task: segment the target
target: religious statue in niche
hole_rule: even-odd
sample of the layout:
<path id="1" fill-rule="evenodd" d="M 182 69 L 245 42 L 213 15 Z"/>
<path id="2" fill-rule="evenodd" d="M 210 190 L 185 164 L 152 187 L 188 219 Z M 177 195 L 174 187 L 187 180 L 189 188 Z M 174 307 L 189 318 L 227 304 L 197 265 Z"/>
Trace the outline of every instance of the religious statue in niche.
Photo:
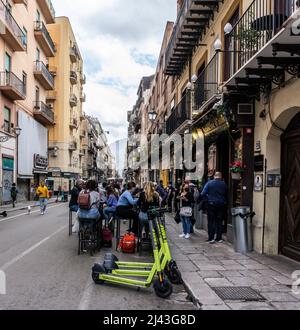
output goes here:
<path id="1" fill-rule="evenodd" d="M 209 149 L 208 152 L 208 175 L 209 177 L 213 177 L 216 171 L 217 163 L 217 148 L 216 144 L 212 144 Z"/>

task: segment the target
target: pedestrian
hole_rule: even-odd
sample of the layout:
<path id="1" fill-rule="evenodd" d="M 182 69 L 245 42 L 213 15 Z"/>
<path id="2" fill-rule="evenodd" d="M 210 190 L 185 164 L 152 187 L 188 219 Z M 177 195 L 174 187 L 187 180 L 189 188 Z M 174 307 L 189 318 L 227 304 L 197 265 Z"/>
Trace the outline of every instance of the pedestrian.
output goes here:
<path id="1" fill-rule="evenodd" d="M 164 189 L 163 181 L 160 181 L 159 185 L 157 186 L 156 190 L 158 193 L 162 201 L 161 204 L 162 207 L 166 206 L 167 202 L 168 194 L 165 188 Z"/>
<path id="2" fill-rule="evenodd" d="M 126 190 L 120 197 L 117 206 L 116 214 L 119 218 L 129 220 L 133 220 L 133 227 L 129 229 L 135 234 L 138 235 L 138 227 L 139 221 L 138 214 L 133 209 L 133 207 L 137 205 L 138 201 L 138 198 L 134 198 L 133 195 L 134 190 L 135 192 L 136 184 L 133 182 L 127 184 Z"/>
<path id="3" fill-rule="evenodd" d="M 13 207 L 14 209 L 15 207 L 17 198 L 18 192 L 15 182 L 14 184 L 13 182 L 12 187 L 10 191 L 12 201 Z"/>
<path id="4" fill-rule="evenodd" d="M 178 197 L 180 201 L 180 217 L 182 224 L 183 228 L 183 232 L 180 236 L 180 238 L 182 238 L 189 239 L 192 231 L 192 223 L 193 211 L 192 206 L 194 201 L 192 191 L 191 193 L 190 188 L 188 184 L 185 184 L 181 193 Z"/>
<path id="5" fill-rule="evenodd" d="M 221 172 L 216 172 L 214 179 L 208 182 L 205 186 L 201 194 L 201 196 L 207 200 L 208 214 L 208 232 L 209 236 L 208 241 L 210 244 L 219 243 L 223 242 L 222 236 L 223 230 L 223 221 L 225 220 L 225 216 L 227 207 L 228 197 L 228 188 L 226 184 L 223 180 L 223 176 Z"/>
<path id="6" fill-rule="evenodd" d="M 173 212 L 173 208 L 175 192 L 175 188 L 173 186 L 172 182 L 170 182 L 167 189 L 168 197 L 167 199 L 168 207 L 169 212 L 171 213 Z"/>
<path id="7" fill-rule="evenodd" d="M 79 228 L 79 221 L 77 215 L 78 209 L 79 211 L 78 199 L 80 192 L 81 192 L 84 185 L 84 182 L 80 180 L 76 182 L 75 185 L 71 191 L 71 197 L 69 205 L 70 212 L 72 212 L 76 213 L 76 217 L 72 231 L 74 233 L 78 232 Z"/>
<path id="8" fill-rule="evenodd" d="M 49 191 L 47 187 L 44 182 L 45 181 L 41 181 L 40 186 L 38 187 L 36 192 L 39 199 L 40 208 L 41 212 L 41 215 L 44 215 L 46 211 L 47 206 L 49 198 Z"/>

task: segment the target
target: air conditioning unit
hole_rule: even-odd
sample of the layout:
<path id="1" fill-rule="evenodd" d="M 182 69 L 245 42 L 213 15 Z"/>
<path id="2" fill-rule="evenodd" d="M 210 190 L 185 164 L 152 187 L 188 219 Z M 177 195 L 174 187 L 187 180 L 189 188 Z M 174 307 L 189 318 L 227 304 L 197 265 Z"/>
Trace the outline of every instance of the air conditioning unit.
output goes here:
<path id="1" fill-rule="evenodd" d="M 254 111 L 253 104 L 238 104 L 238 115 L 253 115 L 254 113 Z"/>

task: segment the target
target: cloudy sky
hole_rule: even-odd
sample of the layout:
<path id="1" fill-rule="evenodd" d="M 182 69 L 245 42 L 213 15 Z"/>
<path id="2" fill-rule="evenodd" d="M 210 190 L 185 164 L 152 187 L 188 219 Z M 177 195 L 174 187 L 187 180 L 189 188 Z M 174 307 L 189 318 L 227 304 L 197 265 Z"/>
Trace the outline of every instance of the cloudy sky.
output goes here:
<path id="1" fill-rule="evenodd" d="M 67 0 L 52 0 L 58 16 L 69 16 L 82 54 L 84 59 L 87 82 L 85 89 L 87 100 L 84 111 L 87 113 L 98 117 L 104 129 L 110 132 L 109 139 L 110 143 L 127 138 L 127 111 L 131 110 L 136 100 L 136 93 L 141 77 L 153 74 L 155 70 L 165 27 L 167 20 L 175 21 L 177 0 Z"/>

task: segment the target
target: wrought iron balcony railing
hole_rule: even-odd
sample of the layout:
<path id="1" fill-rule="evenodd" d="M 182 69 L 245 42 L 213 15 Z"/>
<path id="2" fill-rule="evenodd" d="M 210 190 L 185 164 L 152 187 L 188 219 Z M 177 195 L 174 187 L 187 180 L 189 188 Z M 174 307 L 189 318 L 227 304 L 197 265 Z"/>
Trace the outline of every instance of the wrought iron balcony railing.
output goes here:
<path id="1" fill-rule="evenodd" d="M 219 69 L 219 57 L 221 56 L 217 52 L 211 60 L 206 67 L 200 74 L 195 84 L 194 95 L 194 111 L 199 111 L 203 105 L 218 93 Z"/>
<path id="2" fill-rule="evenodd" d="M 48 123 L 53 124 L 55 119 L 53 109 L 47 105 L 43 102 L 39 101 L 35 101 L 37 102 L 34 102 L 34 112 L 35 116 L 39 117 L 43 123 Z"/>
<path id="3" fill-rule="evenodd" d="M 10 72 L 0 72 L 0 89 L 3 93 L 5 89 L 8 93 L 11 91 L 13 95 L 16 94 L 14 100 L 20 99 L 25 99 L 26 97 L 26 86 L 23 82 L 23 81 L 18 78 L 14 73 Z"/>
<path id="4" fill-rule="evenodd" d="M 285 21 L 299 8 L 300 4 L 299 0 L 254 0 L 240 19 L 233 28 L 232 32 L 227 36 L 229 48 L 224 51 L 229 51 L 226 56 L 225 65 L 228 71 L 226 76 L 231 77 L 240 69 L 268 43 L 282 28 Z"/>
<path id="5" fill-rule="evenodd" d="M 54 87 L 54 78 L 50 71 L 48 69 L 46 65 L 41 61 L 35 61 L 34 64 L 35 68 L 35 72 L 41 72 L 42 74 L 47 80 L 50 84 L 50 85 Z"/>
<path id="6" fill-rule="evenodd" d="M 189 90 L 184 96 L 179 103 L 175 108 L 170 116 L 167 120 L 166 123 L 166 134 L 171 135 L 182 125 L 186 122 L 191 120 L 192 118 L 191 103 L 191 94 Z"/>
<path id="7" fill-rule="evenodd" d="M 43 34 L 45 38 L 49 44 L 51 48 L 53 53 L 57 52 L 56 51 L 55 45 L 45 25 L 42 21 L 36 21 L 35 24 L 35 31 L 41 31 Z"/>
<path id="8" fill-rule="evenodd" d="M 12 15 L 10 11 L 2 0 L 0 0 L 0 20 L 2 20 L 7 26 L 13 35 L 15 39 L 17 39 L 19 44 L 20 43 L 23 47 L 25 50 L 27 41 L 24 33 Z"/>

